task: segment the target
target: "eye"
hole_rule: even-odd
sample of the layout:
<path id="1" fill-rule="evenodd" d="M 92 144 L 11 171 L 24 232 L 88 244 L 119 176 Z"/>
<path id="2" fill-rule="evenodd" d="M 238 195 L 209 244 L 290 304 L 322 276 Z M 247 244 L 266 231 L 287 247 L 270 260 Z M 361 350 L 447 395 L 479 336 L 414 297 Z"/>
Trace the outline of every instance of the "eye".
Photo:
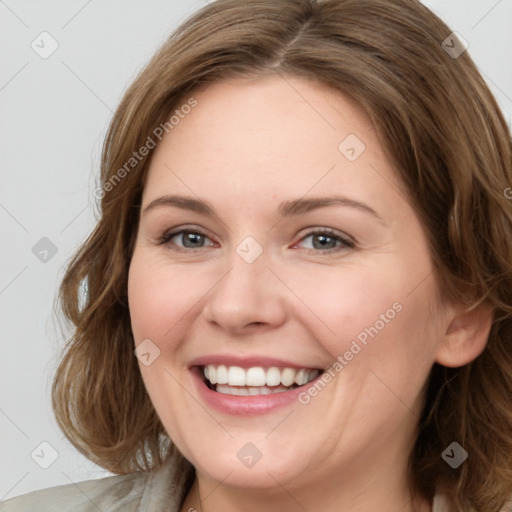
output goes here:
<path id="1" fill-rule="evenodd" d="M 195 229 L 183 229 L 164 233 L 159 239 L 157 245 L 167 245 L 172 250 L 189 252 L 216 245 L 206 234 L 199 230 Z M 299 244 L 309 239 L 310 239 L 309 247 L 304 247 L 308 250 L 327 253 L 338 252 L 355 247 L 355 243 L 347 237 L 345 237 L 332 230 L 324 228 L 310 232 L 302 238 Z M 298 244 L 295 244 L 295 248 Z"/>
<path id="2" fill-rule="evenodd" d="M 313 251 L 318 250 L 322 252 L 339 252 L 348 248 L 355 248 L 355 243 L 347 237 L 344 237 L 329 229 L 323 229 L 319 230 L 316 230 L 309 233 L 301 239 L 301 243 L 309 239 L 312 241 L 306 249 L 313 250 Z"/>
<path id="3" fill-rule="evenodd" d="M 198 230 L 186 229 L 180 229 L 182 230 L 165 233 L 159 240 L 159 245 L 169 245 L 171 249 L 179 251 L 192 251 L 213 245 L 213 241 L 211 244 L 205 245 L 205 241 L 207 240 L 211 242 L 207 235 Z"/>

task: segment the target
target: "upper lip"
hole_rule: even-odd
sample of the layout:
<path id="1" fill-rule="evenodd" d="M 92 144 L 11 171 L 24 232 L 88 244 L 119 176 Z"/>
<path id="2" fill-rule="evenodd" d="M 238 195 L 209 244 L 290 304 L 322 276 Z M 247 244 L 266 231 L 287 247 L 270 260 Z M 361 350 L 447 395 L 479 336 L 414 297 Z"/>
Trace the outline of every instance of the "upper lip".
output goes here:
<path id="1" fill-rule="evenodd" d="M 266 368 L 270 367 L 291 368 L 295 368 L 299 369 L 303 368 L 312 370 L 321 368 L 317 366 L 313 366 L 309 364 L 303 364 L 282 359 L 256 355 L 240 357 L 231 355 L 215 354 L 217 355 L 206 355 L 193 359 L 189 364 L 189 368 L 196 366 L 219 365 L 232 366 L 236 366 L 247 369 L 253 367 L 262 367 Z"/>

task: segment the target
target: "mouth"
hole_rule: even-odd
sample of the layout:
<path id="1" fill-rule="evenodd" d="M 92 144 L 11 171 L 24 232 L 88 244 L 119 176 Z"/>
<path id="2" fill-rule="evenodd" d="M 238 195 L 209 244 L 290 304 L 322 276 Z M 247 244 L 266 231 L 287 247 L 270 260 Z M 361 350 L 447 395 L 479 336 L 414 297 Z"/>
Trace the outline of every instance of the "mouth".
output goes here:
<path id="1" fill-rule="evenodd" d="M 204 383 L 210 390 L 221 394 L 241 396 L 255 396 L 286 392 L 306 385 L 317 378 L 323 371 L 322 369 L 279 367 L 274 366 L 268 367 L 258 367 L 243 368 L 239 366 L 233 366 L 211 364 L 198 367 Z"/>

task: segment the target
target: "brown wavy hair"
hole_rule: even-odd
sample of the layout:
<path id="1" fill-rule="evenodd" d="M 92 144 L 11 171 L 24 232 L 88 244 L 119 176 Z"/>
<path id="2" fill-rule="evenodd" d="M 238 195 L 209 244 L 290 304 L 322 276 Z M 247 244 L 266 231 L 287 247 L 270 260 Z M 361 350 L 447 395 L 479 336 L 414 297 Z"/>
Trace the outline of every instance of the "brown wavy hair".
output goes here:
<path id="1" fill-rule="evenodd" d="M 273 75 L 302 77 L 325 83 L 352 97 L 371 117 L 377 135 L 404 184 L 426 231 L 443 299 L 475 306 L 485 302 L 494 308 L 494 320 L 485 350 L 472 362 L 460 368 L 447 368 L 434 363 L 426 388 L 424 411 L 418 425 L 418 435 L 410 456 L 410 488 L 431 500 L 438 485 L 448 493 L 451 511 L 498 512 L 512 492 L 512 203 L 507 192 L 512 185 L 512 147 L 510 133 L 496 102 L 467 52 L 453 59 L 441 44 L 452 32 L 437 16 L 416 0 L 220 0 L 198 11 L 174 32 L 130 86 L 113 117 L 102 151 L 100 217 L 95 229 L 70 262 L 60 288 L 59 305 L 74 333 L 65 346 L 52 386 L 52 405 L 59 425 L 72 444 L 91 461 L 117 474 L 158 468 L 171 458 L 185 470 L 193 470 L 169 439 L 146 392 L 134 352 L 127 295 L 127 276 L 136 235 L 143 187 L 151 157 L 151 151 L 132 168 L 125 165 L 179 106 L 192 98 L 196 89 L 226 78 Z M 469 453 L 469 458 L 455 471 L 440 456 L 454 440 Z"/>

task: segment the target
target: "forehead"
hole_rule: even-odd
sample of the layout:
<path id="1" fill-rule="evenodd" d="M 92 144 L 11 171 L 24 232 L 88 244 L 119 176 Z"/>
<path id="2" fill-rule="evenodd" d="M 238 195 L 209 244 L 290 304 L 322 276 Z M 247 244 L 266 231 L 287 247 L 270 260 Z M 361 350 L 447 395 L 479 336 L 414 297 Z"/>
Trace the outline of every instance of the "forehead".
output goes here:
<path id="1" fill-rule="evenodd" d="M 287 195 L 295 197 L 311 193 L 325 194 L 333 191 L 363 195 L 378 202 L 382 193 L 383 175 L 392 181 L 397 181 L 395 174 L 386 158 L 367 114 L 347 96 L 320 83 L 296 77 L 273 76 L 257 79 L 235 79 L 217 82 L 190 93 L 197 103 L 169 132 L 155 150 L 144 192 L 146 203 L 160 193 L 173 191 L 204 196 L 213 195 L 221 202 L 228 201 L 235 195 L 246 199 L 245 205 L 249 206 L 257 197 L 268 198 Z"/>

